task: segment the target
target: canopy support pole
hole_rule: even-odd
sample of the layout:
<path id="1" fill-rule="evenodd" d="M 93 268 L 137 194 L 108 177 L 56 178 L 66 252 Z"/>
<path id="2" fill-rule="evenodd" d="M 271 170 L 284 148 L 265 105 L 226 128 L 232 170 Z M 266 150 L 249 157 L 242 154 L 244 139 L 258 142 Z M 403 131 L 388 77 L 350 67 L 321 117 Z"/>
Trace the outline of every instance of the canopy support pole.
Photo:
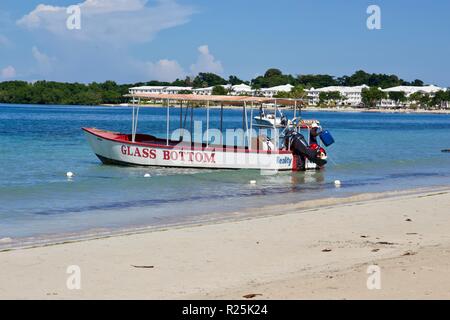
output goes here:
<path id="1" fill-rule="evenodd" d="M 252 100 L 251 104 L 250 119 L 250 132 L 249 141 L 250 139 L 249 145 L 249 149 L 252 150 L 252 145 L 253 131 L 253 112 L 254 104 Z"/>
<path id="2" fill-rule="evenodd" d="M 274 133 L 275 147 L 278 153 L 279 150 L 278 148 L 279 142 L 278 134 L 277 123 L 277 116 L 278 110 L 277 101 L 275 98 L 275 108 L 274 125 Z"/>
<path id="3" fill-rule="evenodd" d="M 220 140 L 220 144 L 223 145 L 223 103 L 221 103 L 220 116 L 220 134 L 221 132 Z"/>
<path id="4" fill-rule="evenodd" d="M 190 130 L 191 142 L 191 146 L 193 142 L 193 124 L 194 112 L 194 108 L 193 104 L 191 104 L 191 108 L 190 121 Z"/>
<path id="5" fill-rule="evenodd" d="M 135 118 L 134 120 L 135 110 L 135 103 L 134 96 L 132 96 L 132 126 L 131 130 L 132 138 L 132 142 L 134 142 L 134 128 L 135 128 L 134 124 Z"/>
<path id="6" fill-rule="evenodd" d="M 139 108 L 141 107 L 139 107 L 141 103 L 141 99 L 139 97 L 138 102 L 138 104 L 136 109 L 136 113 L 134 127 L 134 133 L 133 142 L 135 142 L 135 137 L 137 133 L 138 120 L 139 114 Z"/>
<path id="7" fill-rule="evenodd" d="M 208 148 L 209 144 L 209 114 L 210 116 L 209 111 L 209 100 L 208 100 L 206 105 L 207 111 L 207 118 L 206 122 L 207 120 L 206 127 L 206 145 Z"/>
<path id="8" fill-rule="evenodd" d="M 245 129 L 245 135 L 247 142 L 247 147 L 248 147 L 250 143 L 249 138 L 248 123 L 247 110 L 246 105 L 247 107 L 247 103 L 248 102 L 244 101 L 244 114 L 245 122 L 245 126 L 244 131 Z M 245 141 L 244 143 L 244 148 L 245 146 Z"/>
<path id="9" fill-rule="evenodd" d="M 180 129 L 182 128 L 183 120 L 183 103 L 181 99 L 180 104 L 180 123 L 179 127 Z M 185 130 L 180 130 L 180 136 L 179 140 L 181 141 L 183 137 L 184 132 L 183 131 Z"/>
<path id="10" fill-rule="evenodd" d="M 295 100 L 294 103 L 294 118 L 296 118 L 297 106 L 297 100 Z"/>
<path id="11" fill-rule="evenodd" d="M 166 100 L 167 106 L 166 124 L 166 145 L 169 146 L 169 141 L 170 123 L 170 116 L 169 101 L 168 99 Z"/>
<path id="12" fill-rule="evenodd" d="M 245 115 L 246 109 L 246 105 L 245 101 L 243 107 L 242 122 L 242 128 L 245 132 Z"/>
<path id="13" fill-rule="evenodd" d="M 187 116 L 189 109 L 189 105 L 187 101 L 186 108 L 184 116 L 183 131 L 186 129 Z"/>

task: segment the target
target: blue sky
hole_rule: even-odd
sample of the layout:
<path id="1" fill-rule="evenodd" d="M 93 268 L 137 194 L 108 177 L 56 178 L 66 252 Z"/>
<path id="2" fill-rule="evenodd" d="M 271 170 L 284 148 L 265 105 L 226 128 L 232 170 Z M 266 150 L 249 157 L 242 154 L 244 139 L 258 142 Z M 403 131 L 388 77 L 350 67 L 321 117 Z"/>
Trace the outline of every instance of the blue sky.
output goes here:
<path id="1" fill-rule="evenodd" d="M 371 72 L 396 74 L 407 80 L 421 79 L 428 83 L 450 87 L 450 34 L 450 1 L 362 0 L 281 0 L 277 1 L 257 0 L 147 0 L 1 0 L 0 5 L 0 81 L 13 79 L 36 80 L 78 81 L 83 82 L 113 80 L 123 83 L 155 79 L 170 80 L 203 71 L 220 73 L 223 77 L 233 74 L 249 80 L 272 66 L 293 74 L 325 73 L 340 76 L 361 69 Z M 81 3 L 81 30 L 68 30 L 66 26 L 67 14 L 65 6 Z M 381 10 L 381 30 L 369 30 L 366 25 L 368 5 L 377 4 Z"/>

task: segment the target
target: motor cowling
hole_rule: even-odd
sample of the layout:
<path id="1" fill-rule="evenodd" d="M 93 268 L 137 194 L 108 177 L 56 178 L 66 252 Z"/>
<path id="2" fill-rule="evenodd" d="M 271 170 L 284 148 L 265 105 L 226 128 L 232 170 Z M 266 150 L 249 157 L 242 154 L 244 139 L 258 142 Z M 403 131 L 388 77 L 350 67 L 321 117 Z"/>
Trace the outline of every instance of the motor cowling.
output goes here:
<path id="1" fill-rule="evenodd" d="M 287 148 L 289 148 L 292 153 L 297 156 L 304 157 L 320 166 L 324 166 L 327 162 L 326 157 L 327 159 L 326 151 L 322 148 L 316 144 L 309 146 L 305 139 L 303 135 L 294 131 L 290 131 L 285 136 L 285 143 Z"/>

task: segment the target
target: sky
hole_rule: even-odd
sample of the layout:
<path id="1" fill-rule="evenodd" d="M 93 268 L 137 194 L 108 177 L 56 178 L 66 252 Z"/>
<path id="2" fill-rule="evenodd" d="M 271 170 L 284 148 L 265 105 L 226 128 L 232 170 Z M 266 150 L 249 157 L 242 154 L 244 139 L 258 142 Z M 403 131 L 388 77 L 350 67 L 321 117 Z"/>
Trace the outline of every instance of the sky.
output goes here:
<path id="1" fill-rule="evenodd" d="M 200 72 L 213 72 L 223 76 L 236 75 L 246 81 L 264 73 L 268 68 L 274 67 L 291 74 L 330 74 L 336 76 L 349 75 L 360 69 L 369 72 L 395 74 L 406 80 L 421 79 L 429 84 L 450 87 L 450 1 L 444 0 L 427 1 L 409 0 L 226 0 L 29 0 L 25 1 L 1 0 L 0 5 L 0 81 L 13 80 L 48 80 L 74 82 L 85 82 L 113 80 L 119 83 L 130 83 L 153 80 L 170 81 Z M 372 5 L 378 6 L 381 14 L 374 19 L 373 12 L 367 9 Z M 367 20 L 380 22 L 379 28 L 368 29 Z M 76 4 L 79 12 L 73 9 Z"/>

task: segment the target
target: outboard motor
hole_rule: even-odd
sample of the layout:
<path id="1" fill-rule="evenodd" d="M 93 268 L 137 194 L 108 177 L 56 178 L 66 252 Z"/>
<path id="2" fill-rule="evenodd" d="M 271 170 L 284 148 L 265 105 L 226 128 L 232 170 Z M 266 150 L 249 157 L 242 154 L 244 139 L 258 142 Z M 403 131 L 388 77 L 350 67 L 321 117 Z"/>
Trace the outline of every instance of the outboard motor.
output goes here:
<path id="1" fill-rule="evenodd" d="M 315 147 L 308 145 L 303 135 L 293 130 L 288 130 L 285 135 L 285 146 L 290 149 L 295 156 L 299 156 L 302 160 L 302 166 L 304 169 L 305 161 L 305 157 L 311 161 L 319 166 L 325 165 L 328 162 L 324 159 L 326 156 L 325 150 L 316 145 Z"/>

